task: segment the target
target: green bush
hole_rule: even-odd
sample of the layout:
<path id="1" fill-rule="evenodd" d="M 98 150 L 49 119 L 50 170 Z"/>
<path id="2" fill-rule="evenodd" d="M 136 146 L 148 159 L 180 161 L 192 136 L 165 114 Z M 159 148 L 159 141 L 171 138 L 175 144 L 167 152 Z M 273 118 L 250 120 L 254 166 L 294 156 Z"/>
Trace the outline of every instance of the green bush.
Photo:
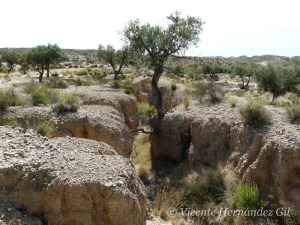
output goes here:
<path id="1" fill-rule="evenodd" d="M 186 110 L 190 105 L 190 101 L 189 98 L 185 98 L 183 102 L 183 104 Z"/>
<path id="2" fill-rule="evenodd" d="M 248 184 L 243 184 L 243 183 L 238 186 L 238 188 L 236 200 L 237 208 L 241 210 L 252 210 L 259 209 L 260 205 L 261 205 L 260 202 L 259 191 L 256 185 Z"/>
<path id="3" fill-rule="evenodd" d="M 244 121 L 248 124 L 251 125 L 261 125 L 270 123 L 271 118 L 270 114 L 263 105 L 257 102 L 253 101 L 250 101 L 240 108 L 240 112 Z"/>
<path id="4" fill-rule="evenodd" d="M 171 90 L 174 92 L 177 88 L 177 86 L 175 82 L 172 82 L 171 85 Z"/>
<path id="5" fill-rule="evenodd" d="M 74 80 L 74 85 L 79 86 L 90 86 L 94 84 L 94 81 L 91 79 L 82 79 L 78 78 Z"/>
<path id="6" fill-rule="evenodd" d="M 32 99 L 32 103 L 34 106 L 41 105 L 46 105 L 54 103 L 58 101 L 59 97 L 59 93 L 55 90 L 51 89 L 46 86 L 37 86 L 37 88 L 36 89 L 32 91 L 31 95 Z"/>
<path id="7" fill-rule="evenodd" d="M 293 101 L 293 104 L 291 106 L 287 106 L 286 109 L 287 115 L 289 119 L 293 122 L 298 121 L 300 121 L 300 100 L 296 101 Z"/>
<path id="8" fill-rule="evenodd" d="M 39 125 L 37 129 L 37 133 L 41 134 L 43 136 L 47 136 L 52 132 L 53 128 L 53 124 L 49 123 L 43 123 Z"/>
<path id="9" fill-rule="evenodd" d="M 21 98 L 18 94 L 16 94 L 14 90 L 10 89 L 11 90 L 1 90 L 0 93 L 0 111 L 2 111 L 6 109 L 7 107 L 14 106 L 21 106 L 26 104 L 26 103 L 25 99 Z"/>
<path id="10" fill-rule="evenodd" d="M 62 79 L 60 78 L 54 77 L 52 77 L 48 79 L 46 83 L 46 84 L 49 88 L 53 88 L 64 89 L 68 88 L 68 83 Z"/>
<path id="11" fill-rule="evenodd" d="M 230 106 L 232 107 L 236 107 L 237 103 L 237 99 L 233 98 L 232 97 L 229 101 Z"/>
<path id="12" fill-rule="evenodd" d="M 150 119 L 154 116 L 155 116 L 156 112 L 156 108 L 154 106 L 150 105 L 147 103 L 138 103 L 137 105 L 138 109 L 138 113 L 141 124 L 148 124 Z"/>
<path id="13" fill-rule="evenodd" d="M 76 95 L 72 94 L 62 97 L 53 107 L 53 111 L 58 113 L 69 112 L 77 112 L 80 106 L 80 98 Z"/>
<path id="14" fill-rule="evenodd" d="M 222 88 L 216 84 L 214 83 L 207 83 L 199 81 L 199 82 L 196 83 L 195 88 L 194 95 L 197 97 L 201 100 L 206 96 L 208 96 L 210 101 L 214 103 L 215 102 L 220 102 L 223 98 L 225 94 Z"/>
<path id="15" fill-rule="evenodd" d="M 129 94 L 133 94 L 134 96 L 135 92 L 134 88 L 129 86 L 125 86 L 124 89 L 124 93 Z"/>

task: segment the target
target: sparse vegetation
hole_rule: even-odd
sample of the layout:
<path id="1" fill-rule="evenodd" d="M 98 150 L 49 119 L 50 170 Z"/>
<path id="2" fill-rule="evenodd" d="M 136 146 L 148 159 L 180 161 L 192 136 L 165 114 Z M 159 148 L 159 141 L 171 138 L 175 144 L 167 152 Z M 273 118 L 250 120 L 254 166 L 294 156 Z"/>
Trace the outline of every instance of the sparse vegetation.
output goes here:
<path id="1" fill-rule="evenodd" d="M 237 205 L 237 208 L 241 210 L 252 210 L 259 209 L 260 205 L 260 199 L 258 187 L 254 184 L 249 184 L 241 183 L 238 187 L 237 193 L 237 197 L 236 201 Z"/>
<path id="2" fill-rule="evenodd" d="M 175 90 L 176 92 L 177 86 L 175 82 L 172 82 L 171 85 L 171 89 L 174 93 Z"/>
<path id="3" fill-rule="evenodd" d="M 147 103 L 141 102 L 143 103 L 138 103 L 138 109 L 139 119 L 141 124 L 148 124 L 150 119 L 154 116 L 155 116 L 156 111 L 155 107 L 150 105 Z"/>
<path id="4" fill-rule="evenodd" d="M 271 119 L 271 115 L 270 114 L 265 108 L 263 105 L 257 102 L 253 101 L 250 101 L 244 105 L 240 108 L 240 112 L 244 121 L 248 124 L 251 125 L 262 125 L 270 123 Z"/>
<path id="5" fill-rule="evenodd" d="M 195 90 L 194 93 L 197 98 L 199 98 L 200 101 L 204 99 L 204 97 L 209 96 L 209 98 L 210 102 L 214 103 L 216 102 L 220 102 L 223 98 L 225 94 L 222 88 L 216 84 L 214 83 L 207 83 L 200 81 L 198 81 L 195 86 Z"/>
<path id="6" fill-rule="evenodd" d="M 10 90 L 0 90 L 0 111 L 2 111 L 6 109 L 7 107 L 14 106 L 21 106 L 26 104 L 26 100 L 18 95 L 13 89 L 8 89 Z"/>
<path id="7" fill-rule="evenodd" d="M 48 79 L 46 83 L 46 84 L 49 88 L 53 88 L 64 89 L 68 88 L 68 83 L 63 80 L 63 79 L 55 77 L 52 77 Z"/>
<path id="8" fill-rule="evenodd" d="M 33 91 L 32 89 L 31 96 L 32 100 L 31 101 L 34 106 L 43 105 L 47 105 L 52 104 L 57 102 L 59 98 L 59 93 L 55 90 L 51 89 L 46 86 L 42 85 L 36 85 L 36 87 Z M 34 84 L 33 86 L 35 86 Z M 30 90 L 30 87 L 29 88 Z"/>
<path id="9" fill-rule="evenodd" d="M 39 125 L 37 129 L 37 133 L 41 134 L 42 136 L 46 136 L 50 135 L 51 131 L 52 133 L 53 128 L 53 124 L 48 122 L 44 123 L 43 123 Z"/>
<path id="10" fill-rule="evenodd" d="M 287 106 L 286 109 L 287 115 L 289 119 L 293 122 L 298 121 L 300 121 L 300 98 L 298 98 L 298 101 L 294 101 L 291 106 Z"/>
<path id="11" fill-rule="evenodd" d="M 73 94 L 69 94 L 62 97 L 53 107 L 53 111 L 58 113 L 71 112 L 77 112 L 80 106 L 80 99 L 77 95 Z"/>
<path id="12" fill-rule="evenodd" d="M 134 96 L 135 92 L 135 91 L 133 87 L 128 86 L 124 86 L 124 93 L 129 94 L 133 94 Z"/>
<path id="13" fill-rule="evenodd" d="M 185 98 L 183 102 L 183 104 L 186 110 L 190 105 L 190 101 L 189 98 Z"/>
<path id="14" fill-rule="evenodd" d="M 229 101 L 230 106 L 232 107 L 236 107 L 237 103 L 237 99 L 235 98 L 231 98 Z"/>

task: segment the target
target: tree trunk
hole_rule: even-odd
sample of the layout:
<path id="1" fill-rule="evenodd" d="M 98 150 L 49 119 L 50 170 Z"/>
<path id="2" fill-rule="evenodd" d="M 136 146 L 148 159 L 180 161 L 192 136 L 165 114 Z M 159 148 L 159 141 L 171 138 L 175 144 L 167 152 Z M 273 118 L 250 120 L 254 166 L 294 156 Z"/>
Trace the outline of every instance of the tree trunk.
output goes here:
<path id="1" fill-rule="evenodd" d="M 116 71 L 114 73 L 114 80 L 118 80 L 118 77 L 119 73 L 120 72 Z"/>
<path id="2" fill-rule="evenodd" d="M 240 77 L 242 78 L 242 84 L 241 89 L 245 89 L 244 81 L 244 77 Z"/>
<path id="3" fill-rule="evenodd" d="M 248 77 L 248 80 L 245 86 L 246 87 L 248 87 L 249 83 L 251 79 L 251 77 Z"/>
<path id="4" fill-rule="evenodd" d="M 155 68 L 153 77 L 152 78 L 151 86 L 152 88 L 152 93 L 155 100 L 155 104 L 157 111 L 158 119 L 161 120 L 162 120 L 165 114 L 164 110 L 163 105 L 162 95 L 161 92 L 158 87 L 158 82 L 163 72 L 164 71 L 163 66 L 158 66 L 160 67 Z"/>
<path id="5" fill-rule="evenodd" d="M 50 77 L 50 66 L 46 66 L 47 73 L 47 77 Z"/>
<path id="6" fill-rule="evenodd" d="M 39 76 L 39 82 L 42 82 L 42 80 L 44 72 L 44 68 L 42 68 L 41 71 L 39 69 L 38 71 L 40 75 Z"/>

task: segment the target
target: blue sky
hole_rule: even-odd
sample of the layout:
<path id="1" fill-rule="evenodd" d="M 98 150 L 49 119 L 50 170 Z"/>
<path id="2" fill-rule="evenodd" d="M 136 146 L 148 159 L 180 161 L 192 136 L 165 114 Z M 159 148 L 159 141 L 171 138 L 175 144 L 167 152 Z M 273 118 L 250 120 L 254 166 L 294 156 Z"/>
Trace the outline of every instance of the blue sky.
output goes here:
<path id="1" fill-rule="evenodd" d="M 165 17 L 176 10 L 181 12 L 183 16 L 189 15 L 199 17 L 205 21 L 203 32 L 200 36 L 200 41 L 197 48 L 193 48 L 186 52 L 186 55 L 199 56 L 236 56 L 245 55 L 250 56 L 268 54 L 288 56 L 300 55 L 300 14 L 298 10 L 300 6 L 300 1 L 296 0 L 254 0 L 250 1 L 240 0 L 156 0 L 149 1 L 137 0 L 128 0 L 124 1 L 116 0 L 103 1 L 95 0 L 18 0 L 3 0 L 1 4 L 1 12 L 0 16 L 1 26 L 0 47 L 32 47 L 39 44 L 56 43 L 62 48 L 89 49 L 97 49 L 99 44 L 111 44 L 117 48 L 121 47 L 122 43 L 118 34 L 129 20 L 137 18 L 146 23 L 165 25 L 167 21 Z"/>

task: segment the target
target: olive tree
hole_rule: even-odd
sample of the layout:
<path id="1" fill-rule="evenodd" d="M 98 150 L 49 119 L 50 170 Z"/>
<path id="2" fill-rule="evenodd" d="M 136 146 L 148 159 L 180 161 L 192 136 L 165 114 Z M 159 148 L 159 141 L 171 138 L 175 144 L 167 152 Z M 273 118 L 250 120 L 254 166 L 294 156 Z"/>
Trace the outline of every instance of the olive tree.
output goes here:
<path id="1" fill-rule="evenodd" d="M 46 62 L 45 66 L 47 73 L 47 77 L 51 76 L 50 75 L 50 66 L 52 65 L 59 64 L 57 63 L 61 62 L 66 59 L 66 57 L 62 50 L 59 48 L 57 44 L 52 44 L 54 45 L 49 44 L 45 47 L 47 48 L 46 55 Z"/>
<path id="2" fill-rule="evenodd" d="M 0 53 L 1 55 L 1 61 L 7 63 L 8 69 L 8 73 L 7 71 L 8 75 L 12 70 L 18 63 L 19 57 L 20 57 L 18 52 L 9 50 L 5 50 Z"/>
<path id="3" fill-rule="evenodd" d="M 30 65 L 39 73 L 39 82 L 42 82 L 43 75 L 45 70 L 47 71 L 47 76 L 49 76 L 50 66 L 54 64 L 56 64 L 65 58 L 65 57 L 61 49 L 55 44 L 54 45 L 48 44 L 47 46 L 45 45 L 39 45 L 35 47 L 28 50 L 27 55 L 27 60 Z"/>
<path id="4" fill-rule="evenodd" d="M 159 121 L 162 120 L 165 114 L 163 106 L 162 94 L 158 87 L 158 82 L 164 71 L 164 66 L 169 56 L 177 54 L 184 53 L 189 47 L 198 43 L 200 34 L 202 30 L 203 22 L 200 18 L 188 16 L 187 18 L 181 18 L 179 12 L 176 12 L 167 17 L 169 23 L 166 27 L 158 26 L 160 25 L 141 24 L 138 19 L 131 21 L 124 27 L 123 34 L 125 43 L 128 43 L 130 50 L 138 54 L 146 55 L 150 65 L 154 70 L 154 74 L 151 81 L 152 93 L 155 99 L 158 114 L 157 114 Z"/>
<path id="5" fill-rule="evenodd" d="M 109 63 L 112 68 L 114 72 L 114 79 L 117 80 L 123 66 L 123 65 L 127 64 L 128 56 L 128 49 L 126 48 L 124 48 L 120 50 L 116 50 L 113 46 L 109 45 L 106 46 L 106 49 L 103 45 L 99 45 L 97 55 L 99 60 L 105 63 Z"/>
<path id="6" fill-rule="evenodd" d="M 241 78 L 242 82 L 241 89 L 247 89 L 250 81 L 251 80 L 252 72 L 252 67 L 248 65 L 244 64 L 237 64 L 233 67 L 231 75 L 234 76 L 239 76 Z M 247 80 L 246 84 L 245 85 L 245 80 Z"/>

